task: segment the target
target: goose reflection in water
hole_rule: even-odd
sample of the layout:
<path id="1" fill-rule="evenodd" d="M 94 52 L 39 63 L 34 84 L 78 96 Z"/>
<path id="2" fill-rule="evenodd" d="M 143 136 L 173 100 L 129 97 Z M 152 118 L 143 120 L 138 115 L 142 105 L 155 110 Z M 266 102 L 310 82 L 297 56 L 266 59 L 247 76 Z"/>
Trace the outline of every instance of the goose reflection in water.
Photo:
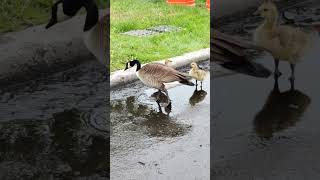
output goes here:
<path id="1" fill-rule="evenodd" d="M 163 107 L 168 116 L 172 110 L 172 104 L 167 95 L 166 94 L 161 92 L 162 91 L 158 91 L 154 93 L 150 96 L 153 98 L 154 98 L 158 106 L 160 114 L 161 112 L 162 114 L 162 109 Z"/>
<path id="2" fill-rule="evenodd" d="M 300 91 L 295 89 L 294 88 L 293 82 L 292 82 L 290 90 L 285 91 L 280 93 L 278 82 L 278 78 L 276 77 L 273 90 L 270 93 L 265 104 L 260 112 L 257 113 L 254 120 L 254 125 L 255 131 L 259 137 L 264 138 L 271 138 L 275 132 L 278 132 L 294 126 L 300 120 L 307 108 L 311 102 L 311 99 L 306 95 Z"/>
<path id="3" fill-rule="evenodd" d="M 72 179 L 76 173 L 76 177 L 80 179 L 95 179 L 98 177 L 109 177 L 109 147 L 110 139 L 108 133 L 99 131 L 92 127 L 87 125 L 81 117 L 82 111 L 75 109 L 72 109 L 52 114 L 52 118 L 46 120 L 24 119 L 14 119 L 8 122 L 0 122 L 0 164 L 5 165 L 0 168 L 3 173 L 0 179 L 35 179 Z"/>
<path id="4" fill-rule="evenodd" d="M 203 101 L 205 98 L 207 94 L 208 93 L 201 88 L 202 89 L 198 90 L 197 87 L 196 88 L 189 100 L 189 103 L 193 106 L 194 106 L 199 103 Z"/>
<path id="5" fill-rule="evenodd" d="M 112 124 L 113 129 L 118 129 L 115 127 L 121 127 L 127 130 L 138 132 L 154 137 L 174 137 L 181 136 L 187 133 L 190 129 L 190 125 L 184 124 L 177 122 L 173 115 L 171 118 L 170 114 L 172 109 L 172 106 L 168 98 L 164 93 L 157 91 L 150 96 L 155 99 L 159 108 L 156 109 L 146 104 L 138 102 L 135 96 L 128 97 L 124 100 L 112 101 L 112 105 L 111 116 Z"/>

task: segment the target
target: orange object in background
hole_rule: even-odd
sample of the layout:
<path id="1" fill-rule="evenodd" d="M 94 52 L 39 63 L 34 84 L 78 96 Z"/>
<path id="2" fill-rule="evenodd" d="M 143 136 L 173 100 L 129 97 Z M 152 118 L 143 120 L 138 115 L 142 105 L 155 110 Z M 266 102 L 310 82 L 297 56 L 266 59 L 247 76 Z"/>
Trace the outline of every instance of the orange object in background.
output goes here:
<path id="1" fill-rule="evenodd" d="M 167 0 L 167 3 L 172 4 L 182 5 L 191 6 L 195 6 L 195 0 Z"/>
<path id="2" fill-rule="evenodd" d="M 207 0 L 206 2 L 206 6 L 209 11 L 210 9 L 210 0 Z"/>

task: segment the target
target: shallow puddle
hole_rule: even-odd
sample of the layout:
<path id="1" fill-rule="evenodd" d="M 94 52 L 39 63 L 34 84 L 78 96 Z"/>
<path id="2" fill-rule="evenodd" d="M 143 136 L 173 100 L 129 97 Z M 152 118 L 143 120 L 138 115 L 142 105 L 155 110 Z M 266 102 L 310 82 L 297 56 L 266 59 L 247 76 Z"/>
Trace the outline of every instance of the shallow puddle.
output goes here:
<path id="1" fill-rule="evenodd" d="M 51 75 L 41 79 L 33 80 L 14 86 L 9 87 L 1 92 L 0 107 L 0 179 L 95 179 L 107 177 L 109 173 L 109 122 L 106 116 L 107 104 L 107 94 L 106 96 L 107 83 L 103 66 L 94 61 L 90 61 L 69 70 Z"/>
<path id="2" fill-rule="evenodd" d="M 120 90 L 111 91 L 111 104 L 112 108 L 111 117 L 111 179 L 139 179 L 143 180 L 158 179 L 209 179 L 210 167 L 210 95 L 210 77 L 203 84 L 203 91 L 199 86 L 197 90 L 191 86 L 178 86 L 168 90 L 172 103 L 171 109 L 166 107 L 166 99 L 162 98 L 164 107 L 159 108 L 154 98 L 156 90 L 146 87 L 139 81 Z M 201 65 L 208 68 L 208 61 Z"/>

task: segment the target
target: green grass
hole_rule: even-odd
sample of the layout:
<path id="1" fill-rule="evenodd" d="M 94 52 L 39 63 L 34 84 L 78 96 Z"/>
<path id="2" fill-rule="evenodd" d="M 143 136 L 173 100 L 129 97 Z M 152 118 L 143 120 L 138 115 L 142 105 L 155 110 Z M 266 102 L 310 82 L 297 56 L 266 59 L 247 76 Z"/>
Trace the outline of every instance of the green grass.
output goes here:
<path id="1" fill-rule="evenodd" d="M 0 33 L 20 30 L 28 27 L 40 24 L 46 23 L 50 17 L 51 11 L 51 6 L 54 2 L 51 0 L 0 0 Z M 102 8 L 106 7 L 109 0 L 96 0 L 97 4 Z"/>
<path id="2" fill-rule="evenodd" d="M 111 71 L 124 68 L 125 63 L 132 58 L 136 58 L 140 60 L 144 63 L 176 56 L 189 52 L 209 47 L 210 41 L 210 17 L 209 12 L 205 7 L 205 0 L 197 1 L 197 7 L 176 6 L 168 5 L 165 0 L 111 0 L 111 44 L 110 48 L 111 52 Z M 181 27 L 182 31 L 176 32 L 164 33 L 160 35 L 139 38 L 121 34 L 122 33 L 130 30 L 143 29 L 156 25 L 171 25 Z"/>

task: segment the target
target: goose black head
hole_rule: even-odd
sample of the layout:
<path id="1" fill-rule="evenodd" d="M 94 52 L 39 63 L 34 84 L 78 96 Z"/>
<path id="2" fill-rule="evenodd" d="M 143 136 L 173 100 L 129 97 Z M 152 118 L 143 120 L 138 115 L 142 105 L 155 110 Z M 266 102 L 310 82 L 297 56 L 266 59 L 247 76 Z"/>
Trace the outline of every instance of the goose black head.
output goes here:
<path id="1" fill-rule="evenodd" d="M 51 9 L 51 18 L 49 22 L 46 26 L 46 30 L 47 29 L 51 27 L 59 22 L 61 22 L 71 18 L 71 16 L 66 15 L 64 12 L 63 0 L 60 0 L 53 4 L 53 5 Z"/>
<path id="2" fill-rule="evenodd" d="M 51 18 L 49 22 L 46 27 L 46 29 L 47 29 L 54 25 L 58 23 L 69 19 L 76 15 L 77 12 L 83 7 L 86 9 L 87 13 L 84 27 L 84 31 L 88 31 L 89 30 L 96 25 L 99 20 L 99 13 L 98 8 L 94 0 L 60 0 L 55 3 L 54 3 L 52 7 Z"/>
<path id="3" fill-rule="evenodd" d="M 126 66 L 124 70 L 126 70 L 130 68 L 135 66 L 136 64 L 137 66 L 137 71 L 141 68 L 141 64 L 140 64 L 139 60 L 132 60 L 128 62 L 127 61 Z"/>

